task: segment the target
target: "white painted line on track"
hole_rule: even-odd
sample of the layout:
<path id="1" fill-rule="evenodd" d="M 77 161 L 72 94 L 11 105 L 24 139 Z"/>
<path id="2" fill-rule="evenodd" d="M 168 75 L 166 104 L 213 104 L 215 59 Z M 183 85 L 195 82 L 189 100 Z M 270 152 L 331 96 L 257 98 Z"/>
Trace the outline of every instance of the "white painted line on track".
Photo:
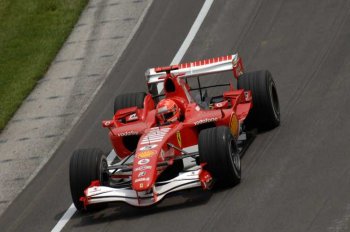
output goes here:
<path id="1" fill-rule="evenodd" d="M 187 36 L 172 61 L 171 64 L 172 65 L 180 63 L 180 62 L 187 51 L 194 38 L 203 22 L 214 0 L 206 0 L 202 7 L 202 8 L 199 13 Z"/>
<path id="2" fill-rule="evenodd" d="M 190 30 L 181 46 L 173 59 L 171 63 L 171 65 L 180 63 L 180 62 L 187 51 L 194 38 L 203 22 L 205 18 L 211 7 L 214 0 L 206 0 L 201 9 L 197 17 Z M 59 232 L 63 229 L 66 224 L 74 214 L 76 211 L 74 204 L 71 204 L 69 208 L 51 231 L 52 232 Z M 113 149 L 108 156 L 106 160 L 110 161 L 114 159 L 116 155 L 114 151 Z"/>
<path id="3" fill-rule="evenodd" d="M 76 211 L 75 205 L 71 204 L 67 211 L 65 213 L 59 221 L 51 231 L 52 232 L 60 232 L 66 224 L 74 214 Z"/>
<path id="4" fill-rule="evenodd" d="M 76 208 L 75 207 L 72 203 L 68 209 L 55 226 L 51 231 L 52 232 L 60 232 L 66 224 L 74 214 L 76 212 Z M 107 157 L 107 162 L 110 164 L 114 159 L 116 155 L 114 151 L 115 150 L 112 150 Z"/>

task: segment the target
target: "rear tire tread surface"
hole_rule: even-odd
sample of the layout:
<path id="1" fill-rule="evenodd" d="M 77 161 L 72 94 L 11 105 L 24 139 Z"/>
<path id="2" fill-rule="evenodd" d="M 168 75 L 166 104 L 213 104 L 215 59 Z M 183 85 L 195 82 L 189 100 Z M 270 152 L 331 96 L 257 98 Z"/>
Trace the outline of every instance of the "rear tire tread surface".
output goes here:
<path id="1" fill-rule="evenodd" d="M 277 91 L 274 81 L 271 74 L 267 69 L 260 71 L 245 73 L 238 78 L 237 89 L 251 90 L 252 94 L 253 102 L 253 106 L 248 115 L 245 121 L 246 129 L 251 129 L 256 128 L 260 130 L 269 130 L 279 126 L 280 122 L 280 112 Z"/>
<path id="2" fill-rule="evenodd" d="M 119 95 L 115 98 L 114 105 L 114 114 L 119 110 L 125 108 L 133 107 L 135 106 L 139 108 L 143 108 L 143 104 L 146 93 L 144 92 L 137 92 L 135 93 L 127 93 Z"/>
<path id="3" fill-rule="evenodd" d="M 102 171 L 101 168 L 101 162 L 106 162 L 106 157 L 103 152 L 99 149 L 94 148 L 92 149 L 81 149 L 74 151 L 70 161 L 70 168 L 69 172 L 70 176 L 70 186 L 72 199 L 75 206 L 79 211 L 84 211 L 84 206 L 80 199 L 84 195 L 84 191 L 91 183 L 91 181 L 98 180 L 103 184 L 103 180 L 101 180 Z M 97 206 L 92 205 L 87 207 L 87 211 L 92 210 Z"/>
<path id="4" fill-rule="evenodd" d="M 241 175 L 241 171 L 240 164 L 235 171 L 235 166 L 230 158 L 231 154 L 230 151 L 229 146 L 232 146 L 231 150 L 236 154 L 233 155 L 239 156 L 235 140 L 230 131 L 228 127 L 222 126 L 218 127 L 215 127 L 202 130 L 199 135 L 199 140 L 198 144 L 199 148 L 200 160 L 202 163 L 206 163 L 204 169 L 210 172 L 216 181 L 216 186 L 227 187 L 232 187 L 240 183 Z"/>

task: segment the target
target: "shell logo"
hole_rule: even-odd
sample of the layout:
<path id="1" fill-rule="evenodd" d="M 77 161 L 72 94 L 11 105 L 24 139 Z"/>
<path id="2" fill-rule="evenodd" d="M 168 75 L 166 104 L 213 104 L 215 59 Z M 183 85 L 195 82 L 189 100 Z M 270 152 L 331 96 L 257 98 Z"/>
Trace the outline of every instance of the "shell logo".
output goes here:
<path id="1" fill-rule="evenodd" d="M 138 158 L 149 158 L 156 154 L 156 151 L 154 150 L 148 150 L 138 153 Z"/>
<path id="2" fill-rule="evenodd" d="M 238 138 L 239 132 L 239 122 L 237 116 L 233 113 L 231 116 L 230 125 L 229 123 L 230 130 L 232 134 L 235 138 Z"/>

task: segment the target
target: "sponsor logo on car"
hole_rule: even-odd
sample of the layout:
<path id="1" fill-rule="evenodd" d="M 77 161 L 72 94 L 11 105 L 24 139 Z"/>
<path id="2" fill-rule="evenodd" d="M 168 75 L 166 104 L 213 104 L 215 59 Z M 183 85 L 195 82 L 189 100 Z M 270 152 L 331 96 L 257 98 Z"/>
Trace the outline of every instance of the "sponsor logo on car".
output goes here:
<path id="1" fill-rule="evenodd" d="M 197 125 L 195 126 L 199 125 L 212 122 L 215 122 L 219 119 L 217 118 L 207 118 L 205 119 L 204 119 L 194 122 L 194 125 Z"/>
<path id="2" fill-rule="evenodd" d="M 130 119 L 134 120 L 139 118 L 137 116 L 135 112 L 133 115 L 132 113 L 129 117 L 129 119 Z"/>
<path id="3" fill-rule="evenodd" d="M 143 159 L 140 159 L 138 162 L 139 165 L 144 165 L 149 163 L 151 161 L 147 158 Z"/>
<path id="4" fill-rule="evenodd" d="M 246 91 L 244 92 L 245 100 L 246 101 L 251 101 L 252 99 L 251 92 L 250 91 Z"/>
<path id="5" fill-rule="evenodd" d="M 136 135 L 140 134 L 136 131 L 127 131 L 125 132 L 119 133 L 117 134 L 119 137 L 128 136 Z"/>
<path id="6" fill-rule="evenodd" d="M 94 188 L 89 188 L 89 193 L 92 194 L 90 193 L 95 193 L 101 191 L 101 188 L 99 187 L 92 187 Z"/>
<path id="7" fill-rule="evenodd" d="M 135 171 L 138 171 L 149 170 L 153 167 L 149 166 L 140 166 L 136 168 L 135 167 Z"/>
<path id="8" fill-rule="evenodd" d="M 156 127 L 155 128 L 151 128 L 151 130 L 146 134 L 145 135 L 142 139 L 140 144 L 144 145 L 145 144 L 149 144 L 154 143 L 161 142 L 166 135 L 171 129 L 172 128 L 166 127 L 162 128 Z"/>
<path id="9" fill-rule="evenodd" d="M 143 151 L 137 154 L 138 158 L 149 158 L 156 154 L 156 151 L 154 150 L 146 150 L 148 151 Z"/>
<path id="10" fill-rule="evenodd" d="M 135 113 L 134 113 L 130 115 L 125 118 L 126 122 L 128 122 L 138 120 L 137 114 Z"/>
<path id="11" fill-rule="evenodd" d="M 139 173 L 138 176 L 139 178 L 145 176 L 146 175 L 146 171 L 143 171 Z"/>
<path id="12" fill-rule="evenodd" d="M 237 116 L 233 113 L 231 117 L 230 124 L 229 123 L 230 130 L 232 134 L 235 138 L 237 138 L 239 134 L 239 122 Z"/>
<path id="13" fill-rule="evenodd" d="M 111 121 L 105 121 L 103 122 L 105 127 L 107 127 L 111 125 Z"/>
<path id="14" fill-rule="evenodd" d="M 181 133 L 182 132 L 178 131 L 177 130 L 176 135 L 179 147 L 182 147 L 182 142 Z"/>
<path id="15" fill-rule="evenodd" d="M 155 148 L 159 145 L 156 144 L 152 144 L 154 145 L 147 145 L 143 147 L 142 147 L 138 150 L 143 151 L 150 150 Z"/>
<path id="16" fill-rule="evenodd" d="M 148 181 L 151 179 L 148 177 L 145 178 L 144 176 L 143 178 L 139 178 L 135 180 L 135 183 L 144 181 Z"/>

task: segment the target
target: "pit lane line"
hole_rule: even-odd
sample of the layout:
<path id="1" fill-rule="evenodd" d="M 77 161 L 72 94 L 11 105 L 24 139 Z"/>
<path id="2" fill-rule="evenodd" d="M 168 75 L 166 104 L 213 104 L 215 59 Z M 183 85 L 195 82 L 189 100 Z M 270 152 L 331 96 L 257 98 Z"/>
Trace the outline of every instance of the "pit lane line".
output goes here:
<path id="1" fill-rule="evenodd" d="M 181 60 L 187 51 L 189 47 L 197 33 L 205 18 L 211 7 L 214 0 L 206 0 L 201 9 L 199 13 L 190 30 L 181 46 L 177 52 L 171 63 L 171 65 L 180 63 Z M 70 206 L 55 226 L 51 231 L 52 232 L 60 232 L 68 222 L 73 215 L 75 214 L 76 210 L 74 204 L 71 204 Z M 114 159 L 116 155 L 113 149 L 108 156 L 106 161 L 110 162 Z M 144 14 L 142 18 L 145 16 Z"/>

